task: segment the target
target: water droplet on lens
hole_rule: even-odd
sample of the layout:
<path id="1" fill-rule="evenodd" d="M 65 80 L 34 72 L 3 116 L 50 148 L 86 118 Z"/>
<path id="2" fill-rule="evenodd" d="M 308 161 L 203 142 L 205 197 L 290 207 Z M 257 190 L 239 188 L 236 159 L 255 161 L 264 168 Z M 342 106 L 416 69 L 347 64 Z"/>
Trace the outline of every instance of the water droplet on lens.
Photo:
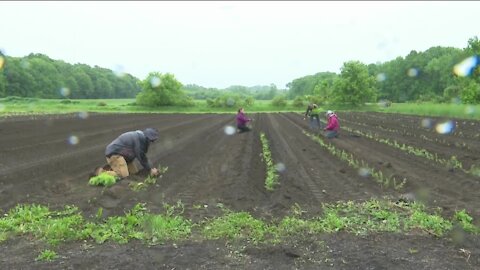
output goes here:
<path id="1" fill-rule="evenodd" d="M 70 94 L 70 89 L 66 87 L 62 87 L 61 89 L 60 87 L 60 94 L 64 97 L 68 97 Z"/>
<path id="2" fill-rule="evenodd" d="M 281 163 L 277 163 L 275 166 L 275 167 L 278 172 L 283 172 L 287 169 L 286 168 L 285 164 Z"/>
<path id="3" fill-rule="evenodd" d="M 432 128 L 433 124 L 433 121 L 431 119 L 427 118 L 423 119 L 421 122 L 421 126 L 425 128 L 429 128 L 428 129 Z"/>
<path id="4" fill-rule="evenodd" d="M 386 77 L 385 73 L 379 73 L 376 78 L 378 82 L 382 82 L 386 80 L 387 76 Z"/>
<path id="5" fill-rule="evenodd" d="M 232 126 L 225 126 L 224 129 L 225 134 L 230 135 L 232 135 L 236 133 L 236 129 Z"/>
<path id="6" fill-rule="evenodd" d="M 435 130 L 436 128 L 437 133 L 442 134 L 448 134 L 453 132 L 455 127 L 455 125 L 453 121 L 448 121 L 446 122 L 437 124 Z"/>
<path id="7" fill-rule="evenodd" d="M 78 115 L 79 118 L 82 119 L 87 119 L 88 117 L 88 112 L 79 112 Z"/>
<path id="8" fill-rule="evenodd" d="M 453 72 L 458 76 L 466 77 L 467 76 L 471 75 L 473 71 L 478 64 L 478 59 L 476 56 L 472 56 L 465 59 L 461 62 L 455 65 L 453 69 Z"/>
<path id="9" fill-rule="evenodd" d="M 150 79 L 150 83 L 153 88 L 155 88 L 159 86 L 161 82 L 161 79 L 158 77 L 155 76 Z"/>
<path id="10" fill-rule="evenodd" d="M 363 177 L 367 177 L 370 176 L 370 170 L 367 168 L 360 168 L 358 171 L 359 175 Z"/>
<path id="11" fill-rule="evenodd" d="M 76 136 L 73 135 L 68 138 L 68 143 L 71 145 L 75 145 L 79 143 L 79 138 Z"/>
<path id="12" fill-rule="evenodd" d="M 410 68 L 407 73 L 409 77 L 416 77 L 418 74 L 418 70 L 415 68 Z"/>

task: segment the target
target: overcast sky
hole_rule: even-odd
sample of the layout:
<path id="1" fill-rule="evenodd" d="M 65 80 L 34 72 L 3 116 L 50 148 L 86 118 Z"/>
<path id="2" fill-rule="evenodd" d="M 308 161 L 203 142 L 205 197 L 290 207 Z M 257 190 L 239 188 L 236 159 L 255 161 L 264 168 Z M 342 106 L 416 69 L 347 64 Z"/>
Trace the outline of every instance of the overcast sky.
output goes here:
<path id="1" fill-rule="evenodd" d="M 480 35 L 480 2 L 474 1 L 422 1 L 344 1 L 340 2 L 312 1 L 301 2 L 271 1 L 216 1 L 170 2 L 162 1 L 130 2 L 66 1 L 0 2 L 0 48 L 6 55 L 19 57 L 34 53 L 46 54 L 53 59 L 98 66 L 131 74 L 143 80 L 149 72 L 173 73 L 182 84 L 196 84 L 208 87 L 224 88 L 233 85 L 255 86 L 275 84 L 281 88 L 294 79 L 319 72 L 329 71 L 339 73 L 344 61 L 358 60 L 366 64 L 389 61 L 399 56 L 405 57 L 411 50 L 424 51 L 433 46 L 443 46 L 465 48 L 469 38 Z"/>

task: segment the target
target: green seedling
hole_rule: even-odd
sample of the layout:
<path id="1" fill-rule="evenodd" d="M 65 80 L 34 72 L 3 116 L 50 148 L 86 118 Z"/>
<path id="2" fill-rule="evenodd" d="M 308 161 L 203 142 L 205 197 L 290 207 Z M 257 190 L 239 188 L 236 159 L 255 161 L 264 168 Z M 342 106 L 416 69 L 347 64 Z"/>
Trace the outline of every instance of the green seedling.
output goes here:
<path id="1" fill-rule="evenodd" d="M 36 259 L 38 261 L 51 261 L 55 260 L 58 256 L 56 252 L 48 249 L 46 249 L 40 253 Z"/>
<path id="2" fill-rule="evenodd" d="M 90 178 L 89 183 L 90 185 L 103 186 L 107 186 L 105 187 L 111 186 L 116 183 L 116 179 L 114 176 L 110 175 L 107 173 L 101 173 L 97 176 L 93 176 L 95 177 Z"/>

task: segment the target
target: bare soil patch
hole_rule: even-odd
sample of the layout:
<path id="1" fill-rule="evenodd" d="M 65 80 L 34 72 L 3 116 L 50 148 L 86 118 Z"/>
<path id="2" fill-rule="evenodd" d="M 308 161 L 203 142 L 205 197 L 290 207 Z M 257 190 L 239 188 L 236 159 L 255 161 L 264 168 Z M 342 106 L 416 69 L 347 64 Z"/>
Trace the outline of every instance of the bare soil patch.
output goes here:
<path id="1" fill-rule="evenodd" d="M 416 157 L 378 142 L 342 130 L 339 138 L 329 141 L 336 146 L 349 152 L 387 174 L 408 179 L 403 190 L 382 187 L 335 157 L 302 132 L 308 131 L 308 123 L 295 113 L 249 114 L 254 119 L 252 132 L 229 135 L 225 132 L 226 125 L 234 126 L 234 115 L 222 114 L 90 114 L 86 117 L 78 114 L 14 117 L 0 120 L 0 208 L 4 213 L 19 203 L 45 204 L 55 209 L 70 204 L 78 206 L 87 218 L 94 216 L 100 206 L 104 209 L 103 216 L 122 215 L 139 202 L 145 202 L 152 212 L 160 211 L 164 202 L 173 204 L 181 199 L 185 206 L 185 216 L 195 221 L 220 214 L 218 203 L 236 211 L 247 211 L 256 217 L 268 219 L 280 218 L 288 214 L 292 206 L 298 204 L 312 217 L 321 214 L 321 204 L 339 201 L 358 201 L 386 197 L 396 200 L 404 193 L 413 193 L 428 205 L 441 207 L 447 216 L 464 207 L 477 221 L 480 217 L 480 178 L 455 170 L 450 170 L 431 161 Z M 240 246 L 224 241 L 192 241 L 149 246 L 134 241 L 123 245 L 108 242 L 102 245 L 86 242 L 62 244 L 56 251 L 61 257 L 53 262 L 34 261 L 44 247 L 42 243 L 19 237 L 0 243 L 0 269 L 300 269 L 480 269 L 480 238 L 468 235 L 460 239 L 449 236 L 442 238 L 420 234 L 379 234 L 360 236 L 341 233 L 318 235 L 317 239 L 297 239 L 275 246 Z M 454 154 L 467 165 L 478 164 L 480 145 L 478 138 L 478 121 L 459 121 L 454 134 L 442 136 L 431 130 L 419 128 L 420 117 L 378 114 L 340 113 L 340 124 L 363 130 L 375 131 L 383 136 L 421 147 L 445 156 Z M 88 176 L 94 168 L 105 164 L 104 147 L 121 133 L 155 126 L 160 132 L 160 139 L 150 147 L 148 155 L 153 163 L 168 167 L 168 171 L 149 189 L 137 192 L 131 190 L 129 183 L 143 180 L 143 173 L 121 181 L 110 188 L 88 186 Z M 261 158 L 260 132 L 264 132 L 269 140 L 274 162 L 281 164 L 280 185 L 272 192 L 267 191 L 264 186 L 266 168 Z"/>

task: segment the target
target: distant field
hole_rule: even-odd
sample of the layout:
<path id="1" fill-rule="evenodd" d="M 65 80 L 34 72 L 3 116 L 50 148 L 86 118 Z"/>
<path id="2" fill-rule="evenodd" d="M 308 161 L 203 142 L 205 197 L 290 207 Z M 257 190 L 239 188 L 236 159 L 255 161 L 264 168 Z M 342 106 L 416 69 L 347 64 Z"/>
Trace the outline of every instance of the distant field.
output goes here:
<path id="1" fill-rule="evenodd" d="M 226 108 L 212 108 L 207 106 L 205 100 L 196 100 L 194 106 L 190 107 L 169 106 L 157 108 L 149 108 L 135 105 L 135 99 L 98 99 L 90 100 L 82 99 L 74 100 L 7 97 L 8 98 L 0 98 L 0 115 L 59 113 L 66 113 L 87 111 L 88 112 L 110 112 L 114 113 L 123 112 L 144 112 L 167 113 L 234 113 L 238 110 L 237 106 Z M 370 104 L 360 107 L 351 108 L 353 107 L 334 105 L 322 105 L 321 110 L 350 111 L 369 111 L 418 115 L 440 116 L 471 119 L 480 119 L 480 105 L 449 104 L 411 103 L 394 103 L 388 107 L 377 104 Z M 293 107 L 290 101 L 286 106 L 280 107 L 272 106 L 270 100 L 256 100 L 254 104 L 245 108 L 247 113 L 260 112 L 305 112 L 305 107 Z"/>

